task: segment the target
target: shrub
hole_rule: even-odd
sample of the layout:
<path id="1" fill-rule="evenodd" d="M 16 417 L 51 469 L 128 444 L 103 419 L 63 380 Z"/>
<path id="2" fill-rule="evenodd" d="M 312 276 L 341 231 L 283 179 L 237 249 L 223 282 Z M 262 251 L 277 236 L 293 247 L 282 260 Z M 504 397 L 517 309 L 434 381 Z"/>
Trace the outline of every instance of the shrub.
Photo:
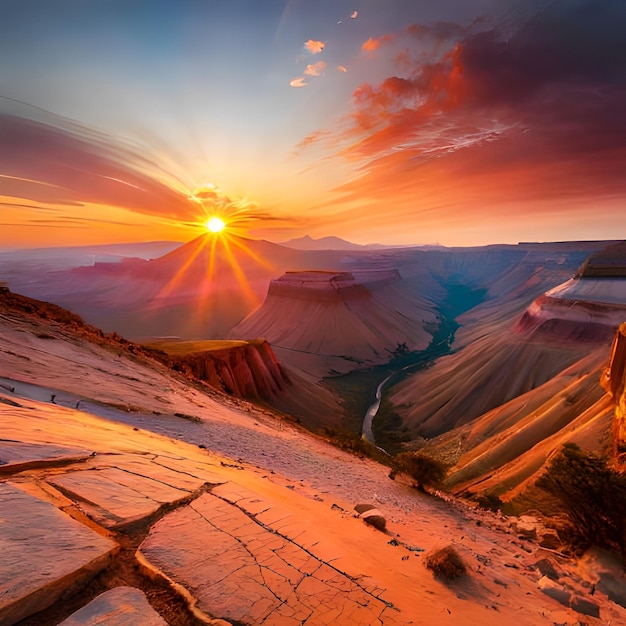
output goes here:
<path id="1" fill-rule="evenodd" d="M 479 507 L 483 509 L 494 511 L 499 511 L 502 507 L 503 503 L 499 496 L 494 493 L 485 493 L 476 497 L 476 501 Z"/>
<path id="2" fill-rule="evenodd" d="M 385 457 L 377 448 L 366 440 L 359 434 L 351 431 L 330 427 L 325 427 L 320 431 L 328 437 L 331 443 L 339 448 L 357 455 L 364 455 L 380 462 L 385 462 Z"/>
<path id="3" fill-rule="evenodd" d="M 432 571 L 434 575 L 444 580 L 453 580 L 459 578 L 467 573 L 467 569 L 461 557 L 453 547 L 450 545 L 432 552 L 426 556 L 426 567 Z"/>
<path id="4" fill-rule="evenodd" d="M 394 459 L 395 469 L 408 475 L 415 480 L 417 487 L 422 489 L 426 486 L 437 488 L 441 485 L 447 473 L 447 466 L 440 461 L 434 458 L 419 452 L 404 452 L 397 455 Z"/>
<path id="5" fill-rule="evenodd" d="M 538 486 L 551 494 L 559 500 L 573 524 L 575 535 L 575 540 L 585 547 L 592 544 L 616 548 L 621 551 L 622 559 L 626 558 L 626 476 L 616 472 L 609 467 L 606 458 L 584 452 L 574 444 L 566 444 L 551 461 L 546 472 L 537 482 Z"/>

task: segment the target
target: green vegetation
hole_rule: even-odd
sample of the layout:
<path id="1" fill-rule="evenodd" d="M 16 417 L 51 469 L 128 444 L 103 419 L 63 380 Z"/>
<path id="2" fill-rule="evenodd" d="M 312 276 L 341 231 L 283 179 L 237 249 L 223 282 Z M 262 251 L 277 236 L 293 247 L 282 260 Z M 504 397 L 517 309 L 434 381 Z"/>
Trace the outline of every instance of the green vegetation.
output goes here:
<path id="1" fill-rule="evenodd" d="M 395 407 L 388 398 L 383 397 L 380 407 L 372 425 L 373 433 L 377 444 L 393 455 L 401 451 L 401 445 L 411 439 L 406 426 L 404 426 L 402 419 L 395 409 Z"/>
<path id="2" fill-rule="evenodd" d="M 367 441 L 358 433 L 345 429 L 330 427 L 324 427 L 319 433 L 328 438 L 329 442 L 341 449 L 345 450 L 357 455 L 369 457 L 383 464 L 389 464 L 389 458 L 373 445 Z"/>
<path id="3" fill-rule="evenodd" d="M 415 481 L 417 488 L 423 490 L 427 487 L 437 488 L 441 486 L 446 476 L 448 469 L 441 461 L 420 452 L 402 452 L 394 457 L 393 462 L 393 467 L 395 471 L 405 473 Z"/>
<path id="4" fill-rule="evenodd" d="M 573 541 L 583 548 L 593 544 L 619 550 L 626 563 L 626 475 L 616 472 L 609 466 L 606 458 L 582 451 L 577 445 L 569 443 L 551 460 L 546 472 L 537 482 L 537 486 L 548 492 L 560 502 L 572 523 Z"/>

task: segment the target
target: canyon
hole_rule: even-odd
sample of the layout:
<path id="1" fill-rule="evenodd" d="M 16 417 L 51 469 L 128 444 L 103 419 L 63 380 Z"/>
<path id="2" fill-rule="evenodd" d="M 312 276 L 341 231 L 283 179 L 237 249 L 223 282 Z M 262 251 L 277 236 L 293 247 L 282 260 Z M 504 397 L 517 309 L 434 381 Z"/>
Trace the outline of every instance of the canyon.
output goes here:
<path id="1" fill-rule="evenodd" d="M 575 444 L 587 453 L 612 454 L 618 467 L 623 462 L 624 428 L 624 253 L 615 242 L 525 244 L 464 249 L 290 250 L 263 241 L 245 245 L 265 262 L 253 258 L 246 288 L 217 248 L 205 237 L 158 257 L 34 271 L 11 264 L 0 289 L 0 487 L 9 557 L 0 573 L 0 622 L 25 624 L 81 623 L 89 615 L 132 615 L 151 624 L 433 623 L 444 619 L 491 624 L 506 618 L 524 624 L 624 621 L 623 573 L 615 556 L 597 550 L 575 555 L 541 513 L 546 496 L 535 483 L 563 444 Z M 365 456 L 354 431 L 351 453 L 330 445 L 332 434 L 354 427 L 354 409 L 343 389 L 371 394 L 389 371 L 399 374 L 385 390 L 373 430 L 391 428 L 398 434 L 395 450 L 429 455 L 447 467 L 439 498 L 416 491 L 406 473 L 389 478 L 389 469 Z M 470 568 L 467 578 L 454 585 L 431 576 L 422 554 L 452 542 Z M 475 507 L 482 496 L 498 497 L 508 515 Z M 79 307 L 87 320 L 54 304 L 31 299 L 38 294 Z M 387 520 L 383 532 L 365 523 L 368 507 Z M 210 294 L 219 273 L 229 289 Z M 90 325 L 106 317 L 109 329 Z M 37 576 L 23 575 L 23 561 Z M 453 321 L 445 339 L 440 330 Z"/>

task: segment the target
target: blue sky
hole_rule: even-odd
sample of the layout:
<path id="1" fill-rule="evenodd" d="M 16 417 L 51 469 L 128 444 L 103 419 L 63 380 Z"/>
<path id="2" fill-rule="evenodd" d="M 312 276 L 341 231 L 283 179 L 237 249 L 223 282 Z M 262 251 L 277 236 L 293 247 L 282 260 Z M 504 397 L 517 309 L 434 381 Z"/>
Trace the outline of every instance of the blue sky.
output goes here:
<path id="1" fill-rule="evenodd" d="M 47 242 L 117 241 L 143 238 L 191 238 L 208 213 L 233 215 L 242 233 L 279 240 L 307 233 L 316 236 L 337 235 L 361 242 L 473 244 L 524 239 L 584 239 L 622 236 L 609 224 L 624 206 L 626 153 L 623 114 L 625 74 L 619 51 L 626 22 L 624 3 L 616 0 L 509 1 L 467 0 L 416 2 L 411 0 L 187 1 L 4 1 L 0 21 L 0 192 L 3 225 L 0 244 L 41 245 Z M 50 139 L 50 128 L 64 135 L 71 150 Z"/>

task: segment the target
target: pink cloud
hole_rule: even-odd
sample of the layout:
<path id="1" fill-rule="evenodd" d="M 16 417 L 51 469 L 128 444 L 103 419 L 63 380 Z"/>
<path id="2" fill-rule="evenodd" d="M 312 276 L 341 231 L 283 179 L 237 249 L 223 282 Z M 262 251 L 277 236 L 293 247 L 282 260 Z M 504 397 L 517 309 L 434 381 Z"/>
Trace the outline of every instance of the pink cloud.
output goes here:
<path id="1" fill-rule="evenodd" d="M 394 35 L 390 34 L 386 34 L 379 38 L 370 38 L 361 45 L 361 50 L 365 52 L 372 53 L 376 51 L 382 44 L 393 40 Z"/>
<path id="2" fill-rule="evenodd" d="M 339 65 L 338 67 L 337 65 L 337 70 L 341 72 L 345 73 L 347 72 L 347 68 L 345 66 L 341 65 Z"/>
<path id="3" fill-rule="evenodd" d="M 322 52 L 325 47 L 325 42 L 310 39 L 305 42 L 304 46 L 310 53 L 314 54 L 318 54 Z"/>
<path id="4" fill-rule="evenodd" d="M 320 76 L 328 65 L 325 61 L 319 61 L 318 63 L 312 64 L 307 65 L 304 74 L 310 76 Z"/>
<path id="5" fill-rule="evenodd" d="M 52 124 L 0 113 L 0 133 L 8 149 L 0 151 L 0 175 L 4 185 L 15 198 L 59 205 L 80 205 L 92 203 L 122 207 L 138 213 L 157 215 L 173 219 L 190 219 L 195 209 L 184 193 L 170 185 L 157 163 L 151 162 L 140 152 L 139 146 L 134 147 L 75 123 L 68 123 L 60 118 L 52 117 Z"/>
<path id="6" fill-rule="evenodd" d="M 361 48 L 371 54 L 392 37 L 408 47 L 396 56 L 396 73 L 375 84 L 363 83 L 353 93 L 353 108 L 330 137 L 311 133 L 302 147 L 322 141 L 331 151 L 342 145 L 339 155 L 358 165 L 359 175 L 337 189 L 345 203 L 381 205 L 388 201 L 391 188 L 397 213 L 417 214 L 416 197 L 425 215 L 436 215 L 437 223 L 475 224 L 474 219 L 499 215 L 497 207 L 522 207 L 525 212 L 566 211 L 577 201 L 592 206 L 606 198 L 626 198 L 626 125 L 622 116 L 626 106 L 623 76 L 626 69 L 626 57 L 613 54 L 623 36 L 624 18 L 615 5 L 605 6 L 589 24 L 590 0 L 582 0 L 580 5 L 551 5 L 541 20 L 531 20 L 505 36 L 486 26 L 481 31 L 452 24 L 413 25 L 400 34 L 368 39 Z M 586 24 L 587 49 L 595 53 L 582 55 L 579 34 L 581 24 Z"/>
<path id="7" fill-rule="evenodd" d="M 307 86 L 307 82 L 304 82 L 304 77 L 302 76 L 300 77 L 294 78 L 294 79 L 290 81 L 290 86 L 293 87 L 298 88 Z"/>

